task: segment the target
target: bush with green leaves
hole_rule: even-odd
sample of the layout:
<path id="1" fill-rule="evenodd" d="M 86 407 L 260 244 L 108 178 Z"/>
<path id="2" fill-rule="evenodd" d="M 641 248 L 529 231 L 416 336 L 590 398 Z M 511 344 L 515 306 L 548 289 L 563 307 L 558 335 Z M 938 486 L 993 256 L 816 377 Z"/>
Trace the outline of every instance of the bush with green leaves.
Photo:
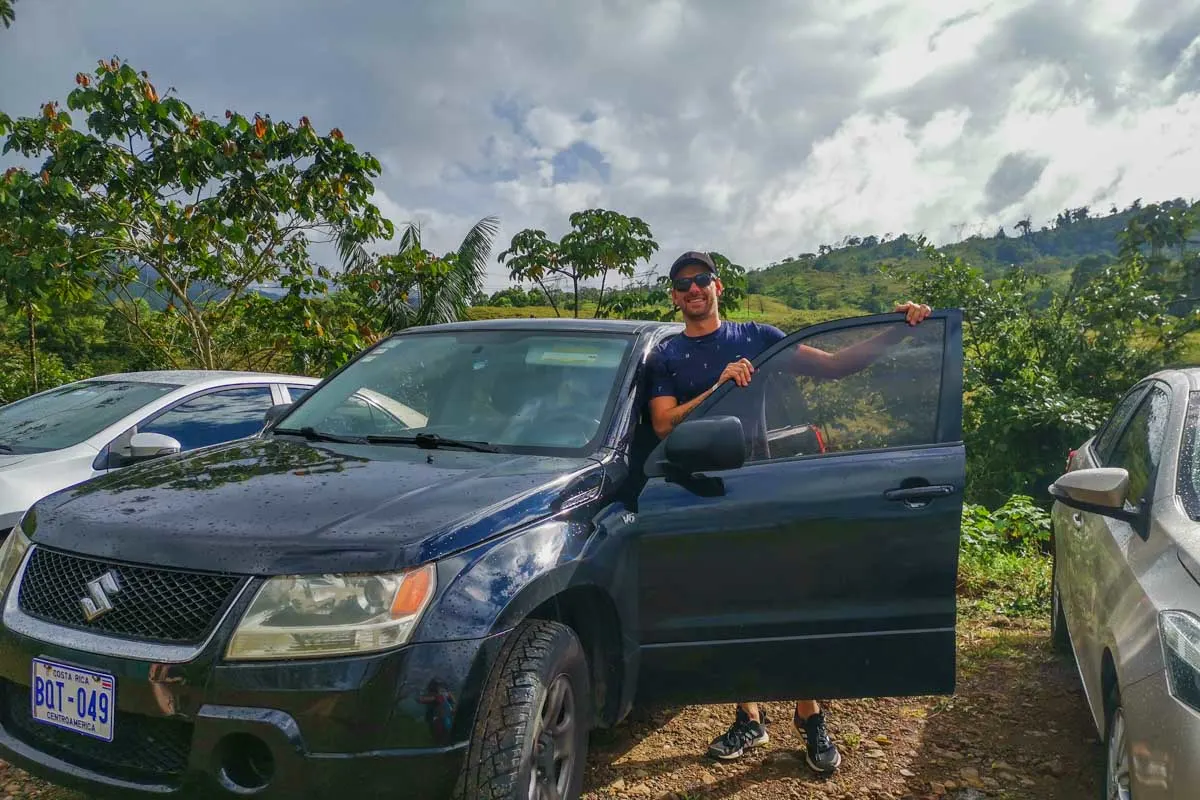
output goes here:
<path id="1" fill-rule="evenodd" d="M 1050 561 L 1044 552 L 1051 532 L 1049 515 L 1028 496 L 1016 495 L 992 512 L 982 505 L 967 503 L 963 509 L 960 546 L 959 593 L 967 613 L 981 612 L 1017 615 L 1038 615 L 1046 611 L 1049 601 Z"/>
<path id="2" fill-rule="evenodd" d="M 0 405 L 4 405 L 35 393 L 34 374 L 31 370 L 27 354 L 5 347 L 0 347 Z M 38 390 L 43 390 L 92 376 L 93 371 L 88 364 L 80 364 L 73 368 L 68 368 L 57 354 L 38 352 L 36 361 L 38 381 L 37 386 Z"/>
<path id="3" fill-rule="evenodd" d="M 1097 430 L 1116 401 L 1137 379 L 1180 360 L 1189 334 L 1200 329 L 1200 313 L 1177 316 L 1167 310 L 1178 291 L 1135 251 L 1089 275 L 1077 273 L 1064 293 L 1052 293 L 1045 277 L 1017 269 L 989 281 L 980 270 L 925 246 L 928 269 L 895 271 L 907 281 L 912 295 L 935 307 L 962 308 L 964 315 L 964 433 L 968 455 L 968 500 L 995 506 L 1015 494 L 1032 496 L 1039 505 L 1048 506 L 1047 487 L 1063 471 L 1067 454 Z"/>

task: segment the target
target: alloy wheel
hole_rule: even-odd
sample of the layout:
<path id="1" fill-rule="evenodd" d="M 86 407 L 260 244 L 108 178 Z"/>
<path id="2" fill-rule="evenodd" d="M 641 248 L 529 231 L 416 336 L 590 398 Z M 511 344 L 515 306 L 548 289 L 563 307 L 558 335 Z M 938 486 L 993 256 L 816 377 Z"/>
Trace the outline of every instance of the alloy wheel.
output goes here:
<path id="1" fill-rule="evenodd" d="M 530 776 L 529 800 L 565 800 L 575 772 L 579 765 L 575 744 L 577 717 L 574 693 L 570 680 L 566 675 L 559 674 L 548 687 L 534 730 L 533 763 Z"/>
<path id="2" fill-rule="evenodd" d="M 1111 729 L 1108 739 L 1106 774 L 1106 790 L 1105 797 L 1109 800 L 1131 800 L 1130 781 L 1130 765 L 1126 740 L 1126 729 L 1122 708 L 1117 708 L 1113 713 L 1110 725 Z"/>

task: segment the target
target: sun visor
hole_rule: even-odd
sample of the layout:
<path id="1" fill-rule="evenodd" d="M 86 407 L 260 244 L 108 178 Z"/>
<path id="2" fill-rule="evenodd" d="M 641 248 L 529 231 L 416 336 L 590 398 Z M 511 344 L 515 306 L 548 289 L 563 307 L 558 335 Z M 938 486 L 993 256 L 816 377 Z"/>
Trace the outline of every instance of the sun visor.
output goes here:
<path id="1" fill-rule="evenodd" d="M 543 366 L 562 366 L 592 368 L 615 368 L 619 366 L 627 346 L 627 342 L 620 340 L 608 340 L 597 338 L 555 338 L 541 341 L 535 339 L 531 342 L 525 358 L 525 364 Z"/>

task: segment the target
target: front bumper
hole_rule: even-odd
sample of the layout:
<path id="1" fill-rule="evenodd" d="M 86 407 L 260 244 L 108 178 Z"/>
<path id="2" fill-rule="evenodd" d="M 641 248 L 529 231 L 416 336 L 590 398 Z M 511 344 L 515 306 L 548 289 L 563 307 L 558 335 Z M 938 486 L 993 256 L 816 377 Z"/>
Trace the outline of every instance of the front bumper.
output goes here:
<path id="1" fill-rule="evenodd" d="M 1122 705 L 1126 720 L 1128 741 L 1132 768 L 1131 783 L 1132 795 L 1140 800 L 1189 800 L 1200 796 L 1200 761 L 1195 755 L 1200 749 L 1200 715 L 1170 695 L 1166 674 L 1160 671 L 1135 683 L 1122 687 Z"/>
<path id="2" fill-rule="evenodd" d="M 275 663 L 223 664 L 209 651 L 188 663 L 168 664 L 83 652 L 4 630 L 0 630 L 0 757 L 42 778 L 98 796 L 309 798 L 340 797 L 448 797 L 459 772 L 482 683 L 502 642 L 503 634 L 480 640 L 413 645 L 382 655 Z M 116 681 L 114 740 L 107 743 L 33 720 L 30 709 L 31 662 L 34 657 L 110 674 Z"/>

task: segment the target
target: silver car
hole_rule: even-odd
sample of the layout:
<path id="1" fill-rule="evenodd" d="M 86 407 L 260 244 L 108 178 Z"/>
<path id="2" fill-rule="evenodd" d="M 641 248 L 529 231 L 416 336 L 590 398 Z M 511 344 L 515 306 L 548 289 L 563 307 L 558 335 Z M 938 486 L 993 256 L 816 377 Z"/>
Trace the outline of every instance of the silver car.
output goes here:
<path id="1" fill-rule="evenodd" d="M 1200 369 L 1160 371 L 1142 380 L 1123 397 L 1102 429 L 1068 457 L 1068 471 L 1051 486 L 1054 565 L 1052 588 L 1052 636 L 1056 646 L 1074 659 L 1090 709 L 1107 753 L 1105 798 L 1200 798 L 1200 656 L 1200 451 L 1197 436 L 1200 413 Z"/>
<path id="2" fill-rule="evenodd" d="M 234 371 L 150 371 L 108 375 L 63 385 L 0 407 L 0 539 L 7 535 L 23 513 L 41 497 L 135 462 L 254 435 L 262 429 L 269 409 L 293 402 L 320 381 L 310 377 Z"/>

